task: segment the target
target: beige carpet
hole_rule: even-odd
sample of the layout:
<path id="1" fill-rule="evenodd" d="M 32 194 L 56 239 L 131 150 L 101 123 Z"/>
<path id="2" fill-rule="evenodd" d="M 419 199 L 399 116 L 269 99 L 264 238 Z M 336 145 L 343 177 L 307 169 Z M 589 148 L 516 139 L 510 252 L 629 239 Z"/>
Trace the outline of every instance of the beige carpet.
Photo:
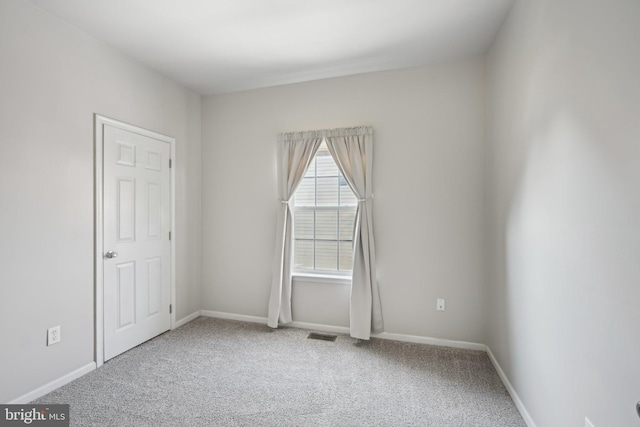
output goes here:
<path id="1" fill-rule="evenodd" d="M 523 421 L 485 353 L 376 339 L 362 343 L 340 334 L 335 342 L 306 339 L 309 331 L 292 328 L 269 329 L 265 325 L 201 317 L 182 327 L 158 337 L 108 362 L 101 368 L 39 399 L 35 403 L 69 403 L 71 407 L 71 426 L 88 426 L 341 426 L 526 427 Z"/>

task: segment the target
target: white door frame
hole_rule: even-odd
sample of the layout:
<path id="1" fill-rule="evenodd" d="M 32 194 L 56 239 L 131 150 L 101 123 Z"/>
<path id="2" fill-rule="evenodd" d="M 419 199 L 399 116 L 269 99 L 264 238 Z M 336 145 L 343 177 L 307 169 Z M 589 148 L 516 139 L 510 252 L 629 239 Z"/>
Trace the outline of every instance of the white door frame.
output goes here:
<path id="1" fill-rule="evenodd" d="M 170 316 L 170 329 L 175 329 L 176 313 L 176 296 L 175 243 L 176 239 L 175 232 L 175 138 L 167 136 L 94 113 L 94 123 L 95 145 L 94 149 L 95 161 L 94 169 L 95 173 L 94 180 L 95 213 L 94 234 L 95 247 L 94 252 L 95 289 L 94 296 L 94 309 L 95 337 L 94 356 L 97 368 L 104 364 L 104 272 L 103 265 L 104 261 L 103 252 L 103 151 L 103 126 L 108 125 L 154 139 L 170 143 L 170 148 L 172 165 L 170 169 L 171 195 L 170 200 L 171 254 L 170 267 L 171 271 L 170 278 L 170 302 L 172 309 Z"/>

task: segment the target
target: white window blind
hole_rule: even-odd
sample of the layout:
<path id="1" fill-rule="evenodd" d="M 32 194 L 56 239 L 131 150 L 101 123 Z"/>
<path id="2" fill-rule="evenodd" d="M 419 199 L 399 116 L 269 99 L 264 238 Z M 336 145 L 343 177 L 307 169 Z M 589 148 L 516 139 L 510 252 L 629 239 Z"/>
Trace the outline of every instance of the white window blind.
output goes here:
<path id="1" fill-rule="evenodd" d="M 293 234 L 294 244 L 294 272 L 323 274 L 351 274 L 353 259 L 353 237 L 354 223 L 357 200 L 332 158 L 324 141 L 323 141 L 293 198 L 294 230 Z"/>

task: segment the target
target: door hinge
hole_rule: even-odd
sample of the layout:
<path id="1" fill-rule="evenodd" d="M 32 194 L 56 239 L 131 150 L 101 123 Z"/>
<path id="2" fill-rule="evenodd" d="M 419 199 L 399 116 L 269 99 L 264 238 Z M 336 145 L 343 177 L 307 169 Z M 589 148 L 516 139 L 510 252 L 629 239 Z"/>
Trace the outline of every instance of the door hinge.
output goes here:
<path id="1" fill-rule="evenodd" d="M 172 159 L 169 159 L 169 168 L 172 168 Z"/>
<path id="2" fill-rule="evenodd" d="M 171 230 L 169 233 L 169 240 L 171 240 Z"/>
<path id="3" fill-rule="evenodd" d="M 169 309 L 170 315 L 172 312 L 172 306 L 170 303 Z"/>

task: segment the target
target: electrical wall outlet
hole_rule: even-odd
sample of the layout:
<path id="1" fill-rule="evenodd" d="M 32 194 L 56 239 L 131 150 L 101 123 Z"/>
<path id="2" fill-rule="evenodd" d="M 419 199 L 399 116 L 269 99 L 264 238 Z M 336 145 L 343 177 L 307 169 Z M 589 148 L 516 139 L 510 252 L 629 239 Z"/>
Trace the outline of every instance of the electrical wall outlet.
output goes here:
<path id="1" fill-rule="evenodd" d="M 586 416 L 585 419 L 585 427 L 594 427 L 594 426 Z"/>
<path id="2" fill-rule="evenodd" d="M 59 325 L 48 329 L 47 342 L 47 346 L 49 346 L 60 342 L 61 340 L 61 329 Z"/>
<path id="3" fill-rule="evenodd" d="M 438 299 L 437 300 L 437 310 L 440 311 L 445 311 L 445 299 L 440 298 Z"/>

